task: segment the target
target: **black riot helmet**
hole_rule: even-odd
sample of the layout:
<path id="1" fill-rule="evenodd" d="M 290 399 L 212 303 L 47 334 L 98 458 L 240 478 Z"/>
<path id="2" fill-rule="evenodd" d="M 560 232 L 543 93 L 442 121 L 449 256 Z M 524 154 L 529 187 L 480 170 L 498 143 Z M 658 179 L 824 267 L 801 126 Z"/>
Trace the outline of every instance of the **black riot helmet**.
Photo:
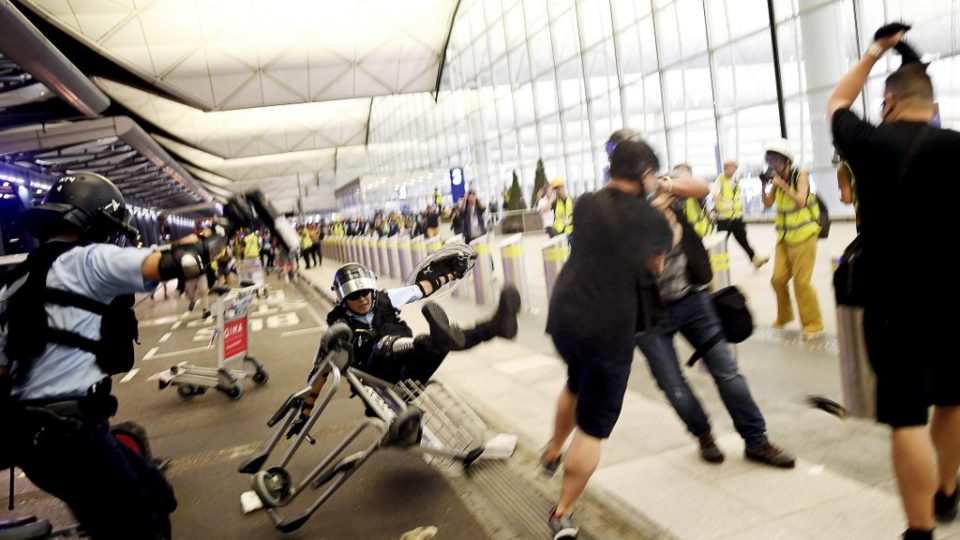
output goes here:
<path id="1" fill-rule="evenodd" d="M 24 225 L 31 234 L 42 240 L 61 234 L 70 233 L 77 233 L 82 240 L 93 242 L 104 242 L 115 236 L 121 235 L 135 241 L 138 236 L 137 230 L 129 225 L 130 214 L 123 196 L 118 188 L 104 176 L 90 172 L 79 172 L 61 178 L 49 191 L 40 205 L 25 212 L 22 220 Z"/>
<path id="2" fill-rule="evenodd" d="M 337 302 L 342 304 L 347 297 L 358 291 L 376 291 L 378 286 L 375 274 L 369 269 L 363 265 L 351 262 L 341 266 L 335 273 L 332 289 L 336 294 Z"/>

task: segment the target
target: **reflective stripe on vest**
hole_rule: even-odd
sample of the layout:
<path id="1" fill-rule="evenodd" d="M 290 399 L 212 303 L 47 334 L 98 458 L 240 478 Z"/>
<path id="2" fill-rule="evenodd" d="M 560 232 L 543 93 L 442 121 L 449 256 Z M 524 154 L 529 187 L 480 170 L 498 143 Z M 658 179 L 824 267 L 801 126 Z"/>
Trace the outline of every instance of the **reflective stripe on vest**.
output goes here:
<path id="1" fill-rule="evenodd" d="M 703 237 L 711 232 L 712 224 L 710 220 L 705 207 L 701 206 L 700 202 L 694 198 L 687 198 L 685 204 L 685 217 L 699 237 Z"/>
<path id="2" fill-rule="evenodd" d="M 572 198 L 568 196 L 564 200 L 557 199 L 554 204 L 554 214 L 553 231 L 558 234 L 571 234 L 573 231 L 573 203 Z"/>
<path id="3" fill-rule="evenodd" d="M 741 219 L 743 214 L 743 207 L 741 197 L 741 192 L 739 184 L 734 190 L 731 180 L 722 174 L 718 179 L 720 188 L 715 200 L 715 205 L 718 219 L 722 220 Z"/>
<path id="4" fill-rule="evenodd" d="M 784 241 L 791 245 L 798 245 L 813 236 L 819 235 L 820 229 L 819 220 L 820 210 L 814 194 L 808 188 L 808 192 L 805 206 L 798 208 L 793 200 L 779 188 L 776 193 L 776 210 L 775 225 L 777 232 L 777 242 Z M 796 168 L 792 170 L 789 185 L 795 189 L 797 185 L 800 171 Z"/>

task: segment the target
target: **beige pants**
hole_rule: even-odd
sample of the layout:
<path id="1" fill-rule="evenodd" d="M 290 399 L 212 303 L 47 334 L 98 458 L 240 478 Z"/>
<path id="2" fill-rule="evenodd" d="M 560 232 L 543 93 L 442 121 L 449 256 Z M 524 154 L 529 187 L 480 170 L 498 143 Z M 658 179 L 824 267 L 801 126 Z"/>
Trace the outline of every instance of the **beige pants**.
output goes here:
<path id="1" fill-rule="evenodd" d="M 812 285 L 811 280 L 816 258 L 818 236 L 813 234 L 810 238 L 796 245 L 789 245 L 784 241 L 778 242 L 776 246 L 773 275 L 771 282 L 777 297 L 777 318 L 774 324 L 781 327 L 794 319 L 788 284 L 793 279 L 799 313 L 804 333 L 823 332 L 823 324 L 816 292 Z"/>

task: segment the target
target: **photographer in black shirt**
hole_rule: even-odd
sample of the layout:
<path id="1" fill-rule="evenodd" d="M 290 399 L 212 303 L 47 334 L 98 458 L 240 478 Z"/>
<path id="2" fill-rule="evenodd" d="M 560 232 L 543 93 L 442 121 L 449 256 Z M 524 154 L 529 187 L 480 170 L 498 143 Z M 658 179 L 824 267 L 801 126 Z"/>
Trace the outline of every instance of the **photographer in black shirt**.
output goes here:
<path id="1" fill-rule="evenodd" d="M 932 83 L 916 53 L 900 39 L 909 27 L 895 23 L 880 29 L 866 54 L 839 82 L 827 104 L 836 146 L 857 173 L 856 189 L 860 205 L 862 256 L 857 263 L 867 282 L 857 284 L 864 292 L 864 334 L 870 360 L 877 377 L 877 421 L 891 426 L 893 464 L 909 527 L 902 537 L 907 540 L 933 539 L 934 516 L 941 521 L 953 520 L 957 513 L 957 472 L 960 465 L 960 367 L 953 339 L 956 317 L 933 312 L 926 301 L 935 298 L 948 313 L 957 303 L 954 268 L 931 259 L 949 248 L 941 238 L 952 229 L 953 212 L 931 211 L 929 206 L 909 203 L 904 195 L 925 191 L 930 182 L 938 182 L 950 171 L 960 151 L 960 133 L 931 126 L 934 110 Z M 849 108 L 863 88 L 872 67 L 887 50 L 895 46 L 905 63 L 885 80 L 881 125 L 875 126 L 861 120 Z M 935 406 L 928 431 L 928 406 Z"/>

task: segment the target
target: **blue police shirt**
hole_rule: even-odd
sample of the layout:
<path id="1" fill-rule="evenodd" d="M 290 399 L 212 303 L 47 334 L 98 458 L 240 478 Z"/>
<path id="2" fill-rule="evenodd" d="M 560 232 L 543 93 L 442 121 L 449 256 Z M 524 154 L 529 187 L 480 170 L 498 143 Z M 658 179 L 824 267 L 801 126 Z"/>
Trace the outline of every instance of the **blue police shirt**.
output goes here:
<path id="1" fill-rule="evenodd" d="M 72 249 L 55 260 L 48 274 L 46 284 L 48 288 L 63 289 L 108 304 L 118 295 L 149 291 L 156 283 L 144 281 L 142 270 L 143 260 L 154 251 L 149 249 L 125 248 L 107 244 L 93 244 Z M 107 376 L 99 367 L 93 353 L 56 344 L 47 344 L 43 354 L 34 359 L 29 375 L 24 382 L 14 387 L 12 395 L 17 400 L 60 398 L 84 396 L 89 388 Z M 100 340 L 100 316 L 74 307 L 47 305 L 48 326 L 72 331 L 93 340 Z M 0 288 L 0 313 L 5 312 L 10 295 L 24 283 L 25 277 L 8 287 Z M 3 352 L 6 341 L 6 329 L 0 329 L 0 365 L 8 365 L 9 361 Z"/>
<path id="2" fill-rule="evenodd" d="M 398 309 L 407 304 L 417 300 L 423 298 L 422 292 L 417 285 L 391 289 L 385 291 L 394 307 Z M 374 310 L 372 309 L 364 315 L 359 315 L 347 309 L 348 315 L 358 320 L 365 322 L 368 326 L 372 325 L 374 314 Z"/>

